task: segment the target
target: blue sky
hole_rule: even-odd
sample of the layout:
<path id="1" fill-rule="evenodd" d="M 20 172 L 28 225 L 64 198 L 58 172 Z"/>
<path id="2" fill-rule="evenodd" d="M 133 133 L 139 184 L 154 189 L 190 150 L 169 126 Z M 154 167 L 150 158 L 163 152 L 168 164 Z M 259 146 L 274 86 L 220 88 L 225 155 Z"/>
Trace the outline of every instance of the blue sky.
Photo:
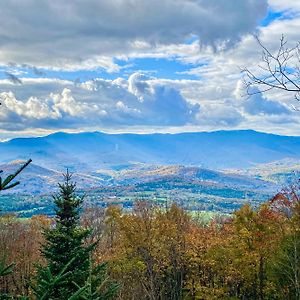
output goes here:
<path id="1" fill-rule="evenodd" d="M 22 136 L 42 135 L 55 131 L 75 131 L 98 130 L 112 132 L 168 132 L 252 129 L 283 134 L 300 135 L 300 115 L 292 108 L 295 103 L 292 95 L 275 91 L 247 99 L 244 94 L 240 69 L 245 66 L 257 70 L 262 52 L 253 36 L 257 37 L 274 52 L 278 46 L 280 36 L 284 34 L 290 45 L 295 45 L 300 39 L 300 5 L 290 0 L 245 0 L 241 1 L 231 0 L 166 0 L 162 1 L 90 0 L 83 2 L 41 1 L 27 0 L 17 3 L 9 0 L 0 13 L 4 24 L 0 30 L 0 94 L 2 105 L 0 112 L 0 139 Z"/>

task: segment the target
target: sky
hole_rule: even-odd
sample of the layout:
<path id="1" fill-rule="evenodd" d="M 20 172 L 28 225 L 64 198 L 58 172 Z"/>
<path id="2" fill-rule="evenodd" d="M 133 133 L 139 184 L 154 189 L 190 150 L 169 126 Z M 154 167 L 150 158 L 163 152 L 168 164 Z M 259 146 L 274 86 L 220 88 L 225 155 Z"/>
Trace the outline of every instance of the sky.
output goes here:
<path id="1" fill-rule="evenodd" d="M 28 136 L 38 136 L 58 131 L 76 132 L 81 131 L 132 132 L 144 133 L 155 132 L 177 132 L 249 129 L 285 135 L 300 135 L 300 112 L 293 94 L 274 90 L 264 94 L 256 94 L 247 98 L 241 70 L 246 67 L 256 72 L 260 72 L 261 49 L 255 37 L 272 51 L 276 51 L 283 33 L 290 47 L 295 46 L 300 39 L 300 1 L 290 0 L 86 0 L 63 1 L 59 0 L 6 0 L 0 11 L 1 24 L 0 33 L 0 140 Z"/>

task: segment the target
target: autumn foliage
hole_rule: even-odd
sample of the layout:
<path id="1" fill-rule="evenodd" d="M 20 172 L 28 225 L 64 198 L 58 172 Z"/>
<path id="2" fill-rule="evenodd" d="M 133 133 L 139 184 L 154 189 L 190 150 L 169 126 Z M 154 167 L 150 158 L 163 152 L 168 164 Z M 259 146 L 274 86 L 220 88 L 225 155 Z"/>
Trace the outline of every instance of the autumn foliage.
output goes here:
<path id="1" fill-rule="evenodd" d="M 82 226 L 91 229 L 92 233 L 86 241 L 87 244 L 98 242 L 93 255 L 96 263 L 107 262 L 110 278 L 119 284 L 118 299 L 152 300 L 159 299 L 300 299 L 300 204 L 297 186 L 293 186 L 277 195 L 268 202 L 255 209 L 249 205 L 245 205 L 230 217 L 213 220 L 207 224 L 203 224 L 175 204 L 168 208 L 157 207 L 145 202 L 137 202 L 133 211 L 123 211 L 119 206 L 111 206 L 106 209 L 90 208 L 83 213 L 81 220 Z M 52 224 L 52 220 L 43 216 L 34 217 L 29 220 L 22 220 L 12 216 L 1 216 L 0 221 L 0 253 L 4 253 L 8 263 L 15 263 L 15 271 L 0 282 L 0 291 L 20 295 L 31 295 L 30 287 L 34 279 L 36 264 L 44 262 L 39 250 L 43 242 L 42 229 Z"/>

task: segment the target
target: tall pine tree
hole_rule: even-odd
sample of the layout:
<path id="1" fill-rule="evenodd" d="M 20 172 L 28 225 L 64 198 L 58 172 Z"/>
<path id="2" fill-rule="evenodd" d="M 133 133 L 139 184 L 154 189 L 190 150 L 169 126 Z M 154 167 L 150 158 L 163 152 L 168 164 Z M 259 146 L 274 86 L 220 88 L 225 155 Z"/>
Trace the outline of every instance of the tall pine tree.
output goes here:
<path id="1" fill-rule="evenodd" d="M 38 274 L 37 287 L 42 287 L 46 274 L 50 271 L 53 276 L 57 276 L 68 264 L 67 274 L 63 281 L 57 283 L 53 288 L 51 294 L 51 299 L 67 299 L 77 291 L 79 286 L 84 286 L 89 275 L 90 263 L 90 256 L 95 245 L 84 246 L 84 239 L 89 235 L 90 231 L 79 226 L 79 215 L 83 201 L 82 197 L 76 196 L 76 184 L 71 181 L 71 175 L 68 171 L 64 176 L 64 183 L 59 184 L 59 192 L 57 196 L 54 196 L 54 202 L 56 206 L 56 210 L 55 227 L 44 230 L 44 234 L 46 242 L 42 249 L 42 253 L 47 262 L 46 268 L 40 268 Z"/>
<path id="2" fill-rule="evenodd" d="M 64 183 L 59 184 L 59 191 L 58 195 L 53 197 L 56 207 L 55 227 L 44 230 L 44 234 L 46 242 L 42 249 L 42 253 L 48 264 L 44 267 L 40 267 L 38 271 L 37 282 L 35 289 L 35 294 L 38 299 L 45 299 L 74 300 L 79 299 L 86 300 L 91 299 L 95 300 L 98 299 L 105 300 L 112 299 L 116 294 L 118 289 L 118 285 L 109 281 L 106 272 L 105 264 L 93 267 L 92 262 L 92 253 L 95 248 L 96 244 L 86 245 L 84 243 L 85 239 L 89 236 L 90 230 L 81 227 L 79 221 L 81 206 L 82 208 L 83 198 L 76 195 L 76 184 L 71 181 L 71 176 L 68 171 L 64 176 Z"/>

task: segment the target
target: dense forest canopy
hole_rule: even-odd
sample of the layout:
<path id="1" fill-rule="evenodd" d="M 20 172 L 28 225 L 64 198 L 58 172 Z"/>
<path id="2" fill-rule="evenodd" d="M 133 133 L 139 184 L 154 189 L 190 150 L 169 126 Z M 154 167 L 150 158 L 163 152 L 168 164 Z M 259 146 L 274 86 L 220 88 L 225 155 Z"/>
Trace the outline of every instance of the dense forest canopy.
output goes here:
<path id="1" fill-rule="evenodd" d="M 87 209 L 77 218 L 81 201 L 75 194 L 75 186 L 67 181 L 61 188 L 61 193 L 55 200 L 57 207 L 57 217 L 53 219 L 43 216 L 35 216 L 30 219 L 22 220 L 13 215 L 2 215 L 0 219 L 0 250 L 4 258 L 3 265 L 10 266 L 10 272 L 0 277 L 0 288 L 2 292 L 15 298 L 26 296 L 34 299 L 37 284 L 42 286 L 40 292 L 45 292 L 45 286 L 41 280 L 41 267 L 44 275 L 51 271 L 51 288 L 56 289 L 56 284 L 64 286 L 64 281 L 53 284 L 56 277 L 68 272 L 68 268 L 77 268 L 78 259 L 83 259 L 82 254 L 69 263 L 67 258 L 72 259 L 71 252 L 86 251 L 92 254 L 90 263 L 81 264 L 79 268 L 96 268 L 100 265 L 98 284 L 105 281 L 107 288 L 115 292 L 106 294 L 119 299 L 281 299 L 299 299 L 300 235 L 299 229 L 300 211 L 299 184 L 292 185 L 255 210 L 246 204 L 230 217 L 218 217 L 205 224 L 196 216 L 192 216 L 174 204 L 168 207 L 162 208 L 143 201 L 137 202 L 131 212 L 126 212 L 117 206 L 111 206 L 106 209 L 93 207 Z M 67 280 L 75 293 L 82 289 L 77 299 L 99 299 L 97 298 L 84 298 L 85 287 L 84 282 L 73 285 Z M 63 252 L 63 240 L 73 237 L 67 253 Z M 51 265 L 55 261 L 60 261 L 61 266 L 55 271 Z M 62 299 L 60 295 L 53 299 Z"/>

